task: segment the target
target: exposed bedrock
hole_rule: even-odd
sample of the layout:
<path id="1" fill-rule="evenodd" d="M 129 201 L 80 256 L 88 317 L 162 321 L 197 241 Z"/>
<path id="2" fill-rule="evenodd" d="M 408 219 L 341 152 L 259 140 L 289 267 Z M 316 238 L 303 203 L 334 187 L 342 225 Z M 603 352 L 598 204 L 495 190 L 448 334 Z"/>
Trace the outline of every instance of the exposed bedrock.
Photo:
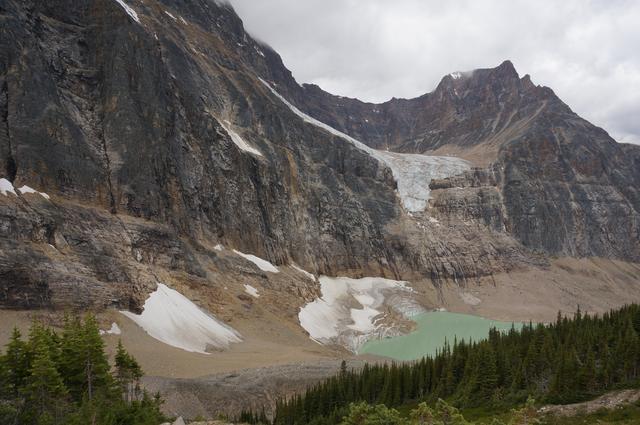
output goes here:
<path id="1" fill-rule="evenodd" d="M 528 76 L 520 78 L 510 61 L 495 68 L 445 76 L 434 92 L 411 100 L 394 99 L 379 106 L 331 95 L 316 87 L 297 84 L 275 51 L 249 37 L 231 6 L 211 1 L 148 0 L 129 4 L 131 11 L 112 0 L 47 1 L 7 0 L 0 7 L 0 176 L 17 188 L 27 185 L 52 196 L 50 201 L 34 193 L 0 194 L 0 306 L 16 308 L 128 308 L 136 311 L 157 282 L 167 278 L 204 286 L 221 284 L 225 273 L 247 272 L 239 262 L 220 259 L 213 248 L 218 243 L 268 260 L 277 265 L 295 263 L 310 272 L 332 276 L 380 276 L 398 279 L 460 282 L 532 265 L 545 265 L 549 255 L 594 256 L 640 261 L 640 148 L 616 143 L 602 130 L 577 117 L 550 89 L 534 85 Z M 396 162 L 379 160 L 399 153 L 453 155 L 468 161 L 451 160 L 457 173 L 472 164 L 480 168 L 423 185 L 399 185 Z M 308 123 L 275 95 L 260 79 L 303 112 L 336 130 Z M 419 191 L 418 201 L 402 205 L 408 189 Z M 339 131 L 369 146 L 364 150 Z M 392 150 L 378 155 L 369 148 Z M 413 164 L 442 163 L 424 160 Z"/>

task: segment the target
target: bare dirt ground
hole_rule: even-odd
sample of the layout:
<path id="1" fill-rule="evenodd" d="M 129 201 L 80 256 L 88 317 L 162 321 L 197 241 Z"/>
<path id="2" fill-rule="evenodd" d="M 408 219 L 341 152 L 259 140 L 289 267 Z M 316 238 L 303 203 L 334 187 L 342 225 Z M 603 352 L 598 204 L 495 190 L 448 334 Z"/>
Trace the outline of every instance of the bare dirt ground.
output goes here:
<path id="1" fill-rule="evenodd" d="M 436 298 L 448 311 L 473 314 L 496 320 L 546 322 L 554 321 L 559 311 L 570 316 L 579 308 L 584 312 L 601 313 L 626 304 L 640 302 L 640 264 L 636 264 L 596 258 L 577 259 L 563 258 L 553 261 L 549 269 L 536 269 L 506 274 L 497 275 L 480 283 L 472 283 L 463 288 L 456 285 L 447 285 L 438 293 L 427 295 L 431 299 Z M 472 303 L 465 294 L 472 295 L 477 303 Z"/>
<path id="2" fill-rule="evenodd" d="M 218 417 L 221 413 L 233 418 L 241 409 L 250 407 L 258 411 L 263 407 L 274 408 L 276 400 L 302 391 L 309 386 L 329 376 L 336 374 L 340 369 L 341 360 L 321 360 L 321 361 L 241 370 L 236 372 L 222 373 L 194 379 L 181 379 L 157 377 L 144 377 L 144 384 L 147 389 L 160 392 L 165 395 L 164 411 L 169 415 L 187 418 L 204 417 Z M 348 361 L 348 368 L 358 368 L 364 364 L 364 359 Z"/>

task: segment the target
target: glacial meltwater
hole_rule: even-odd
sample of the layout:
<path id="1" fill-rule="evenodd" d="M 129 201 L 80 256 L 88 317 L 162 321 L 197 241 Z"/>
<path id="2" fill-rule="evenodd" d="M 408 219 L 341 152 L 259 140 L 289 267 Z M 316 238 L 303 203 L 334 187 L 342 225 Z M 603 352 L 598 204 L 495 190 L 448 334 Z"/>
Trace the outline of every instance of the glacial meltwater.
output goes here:
<path id="1" fill-rule="evenodd" d="M 399 360 L 413 360 L 429 355 L 434 355 L 438 349 L 442 349 L 446 341 L 453 345 L 454 339 L 467 341 L 472 340 L 476 341 L 488 337 L 491 327 L 501 331 L 509 331 L 513 325 L 517 329 L 522 328 L 522 323 L 502 322 L 471 315 L 447 312 L 426 312 L 411 318 L 417 323 L 417 329 L 409 334 L 395 337 L 371 340 L 364 344 L 359 351 L 360 354 L 372 354 L 384 356 Z"/>

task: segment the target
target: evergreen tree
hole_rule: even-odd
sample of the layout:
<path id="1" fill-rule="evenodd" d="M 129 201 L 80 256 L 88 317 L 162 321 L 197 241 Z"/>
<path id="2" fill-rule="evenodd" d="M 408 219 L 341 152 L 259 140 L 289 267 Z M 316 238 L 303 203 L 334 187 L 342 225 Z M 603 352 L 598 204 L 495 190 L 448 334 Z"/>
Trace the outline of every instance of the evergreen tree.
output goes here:
<path id="1" fill-rule="evenodd" d="M 48 346 L 41 340 L 37 340 L 36 345 L 34 348 L 34 356 L 26 384 L 22 390 L 25 402 L 23 416 L 27 422 L 40 425 L 48 424 L 61 424 L 63 420 L 64 416 L 68 393 L 53 361 L 50 356 Z"/>
<path id="2" fill-rule="evenodd" d="M 30 363 L 27 344 L 22 340 L 20 331 L 16 328 L 14 328 L 8 344 L 5 353 L 1 358 L 1 363 L 4 365 L 6 377 L 6 386 L 3 392 L 9 393 L 12 398 L 18 398 L 20 389 L 24 386 L 29 375 Z"/>
<path id="3" fill-rule="evenodd" d="M 118 343 L 115 358 L 116 378 L 125 401 L 130 402 L 138 398 L 140 394 L 140 380 L 143 375 L 142 369 L 136 360 L 125 350 L 121 340 Z"/>
<path id="4" fill-rule="evenodd" d="M 162 401 L 159 396 L 152 397 L 136 385 L 143 374 L 139 365 L 123 346 L 119 347 L 115 374 L 130 384 L 131 393 L 126 397 L 119 397 L 114 385 L 115 380 L 110 371 L 103 344 L 94 318 L 88 317 L 84 323 L 78 319 L 66 319 L 63 334 L 61 338 L 51 329 L 38 322 L 34 322 L 31 328 L 28 342 L 22 341 L 20 333 L 15 329 L 4 354 L 0 355 L 0 424 L 59 425 L 156 425 L 165 419 L 160 410 Z"/>

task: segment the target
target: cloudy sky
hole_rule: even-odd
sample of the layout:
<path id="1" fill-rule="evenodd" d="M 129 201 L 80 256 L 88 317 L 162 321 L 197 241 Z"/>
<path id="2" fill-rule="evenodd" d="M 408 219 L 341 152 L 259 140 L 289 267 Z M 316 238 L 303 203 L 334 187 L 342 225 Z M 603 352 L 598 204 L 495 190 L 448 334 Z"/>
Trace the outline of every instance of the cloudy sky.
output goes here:
<path id="1" fill-rule="evenodd" d="M 230 0 L 249 32 L 278 51 L 299 82 L 315 83 L 331 93 L 372 101 L 383 101 L 393 97 L 414 97 L 433 90 L 443 75 L 451 72 L 496 66 L 506 59 L 511 59 L 521 75 L 530 74 L 535 83 L 550 87 L 579 114 L 608 131 L 618 141 L 640 143 L 640 0 L 459 0 L 454 1 L 406 0 Z"/>

